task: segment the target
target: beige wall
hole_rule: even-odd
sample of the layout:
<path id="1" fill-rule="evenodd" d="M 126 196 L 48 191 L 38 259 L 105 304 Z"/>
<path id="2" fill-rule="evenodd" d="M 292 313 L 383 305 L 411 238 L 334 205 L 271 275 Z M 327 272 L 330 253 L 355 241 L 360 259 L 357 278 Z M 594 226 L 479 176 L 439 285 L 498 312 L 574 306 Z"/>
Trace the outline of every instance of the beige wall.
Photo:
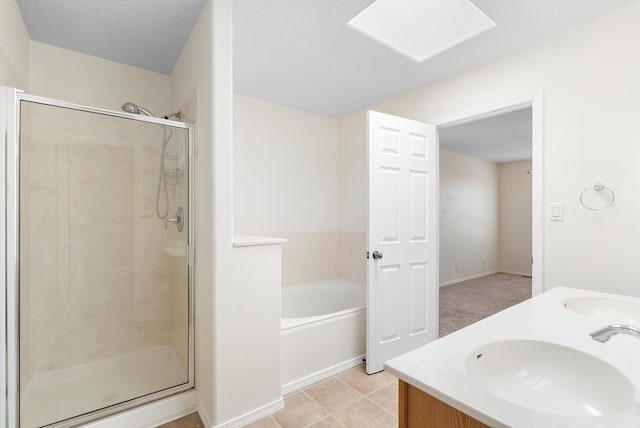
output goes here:
<path id="1" fill-rule="evenodd" d="M 367 219 L 367 197 L 366 132 L 366 112 L 358 112 L 339 120 L 339 175 L 340 179 L 339 194 L 340 216 L 339 222 L 341 230 L 365 235 Z"/>
<path id="2" fill-rule="evenodd" d="M 233 153 L 231 25 L 231 2 L 227 0 L 211 0 L 206 5 L 171 75 L 174 106 L 183 106 L 194 98 L 197 106 L 186 114 L 186 119 L 195 123 L 196 141 L 196 258 L 195 265 L 196 287 L 196 384 L 199 395 L 198 410 L 206 426 L 215 426 L 235 420 L 258 409 L 280 403 L 280 268 L 280 247 L 275 245 L 235 248 L 233 244 Z M 260 349 L 260 358 L 255 358 L 256 349 Z"/>
<path id="3" fill-rule="evenodd" d="M 372 109 L 427 122 L 436 123 L 450 117 L 478 111 L 518 98 L 544 93 L 544 206 L 546 215 L 544 227 L 544 289 L 562 285 L 633 295 L 640 295 L 635 285 L 640 279 L 635 260 L 640 233 L 636 219 L 640 217 L 640 198 L 619 196 L 614 206 L 604 212 L 594 213 L 579 206 L 579 195 L 582 189 L 601 180 L 619 195 L 635 195 L 637 187 L 636 160 L 640 158 L 640 145 L 633 143 L 640 132 L 640 123 L 636 119 L 640 113 L 640 87 L 637 83 L 640 72 L 640 57 L 634 55 L 640 35 L 640 3 L 634 2 L 628 6 L 592 20 L 523 50 L 506 55 L 376 105 Z M 551 202 L 565 203 L 565 222 L 548 222 L 548 207 Z M 362 217 L 366 207 L 362 204 L 349 213 L 349 221 Z M 365 188 L 354 186 L 345 198 L 357 197 Z M 358 113 L 343 120 L 349 122 L 363 115 Z M 610 272 L 616 272 L 616 282 L 610 281 Z M 361 144 L 363 137 L 353 139 L 353 144 Z M 361 119 L 361 130 L 366 127 Z"/>
<path id="4" fill-rule="evenodd" d="M 439 258 L 440 285 L 444 285 L 455 281 L 497 271 L 498 264 L 498 164 L 444 149 L 439 150 L 439 196 L 440 200 L 439 213 L 439 237 L 440 241 Z"/>
<path id="5" fill-rule="evenodd" d="M 531 161 L 503 163 L 498 164 L 440 148 L 440 240 L 439 259 L 440 285 L 446 285 L 497 271 L 531 276 L 532 222 Z"/>
<path id="6" fill-rule="evenodd" d="M 498 165 L 499 201 L 499 271 L 507 272 L 531 276 L 532 238 L 532 165 L 531 161 L 502 163 Z"/>
<path id="7" fill-rule="evenodd" d="M 198 389 L 201 415 L 210 424 L 215 421 L 216 405 L 215 370 L 214 357 L 216 336 L 215 331 L 214 284 L 213 271 L 213 229 L 214 225 L 213 184 L 213 88 L 212 82 L 213 64 L 213 8 L 211 0 L 205 6 L 194 29 L 191 34 L 170 77 L 173 103 L 172 109 L 184 109 L 184 120 L 195 123 L 195 178 L 196 196 L 195 200 L 196 234 L 195 286 L 196 342 L 196 385 Z"/>
<path id="8" fill-rule="evenodd" d="M 367 222 L 367 215 L 366 210 L 367 198 L 366 133 L 363 127 L 366 120 L 365 112 L 360 112 L 339 121 L 338 133 L 339 145 L 339 228 L 343 240 L 340 246 L 340 278 L 364 284 L 366 283 L 366 260 L 364 256 L 367 250 L 366 226 Z"/>
<path id="9" fill-rule="evenodd" d="M 199 396 L 198 411 L 206 426 L 215 426 L 232 421 L 256 410 L 281 403 L 280 382 L 280 248 L 276 245 L 237 248 L 233 246 L 233 113 L 231 35 L 231 0 L 211 0 L 206 5 L 171 75 L 171 85 L 175 108 L 185 109 L 185 120 L 195 123 L 196 232 L 195 289 L 196 303 L 196 384 Z M 260 358 L 255 358 L 256 349 L 260 349 Z M 195 100 L 195 107 L 184 108 Z"/>
<path id="10" fill-rule="evenodd" d="M 336 120 L 244 96 L 234 94 L 234 208 L 235 230 L 239 233 L 300 232 L 338 231 L 338 124 Z"/>
<path id="11" fill-rule="evenodd" d="M 276 245 L 237 248 L 233 246 L 234 237 L 233 200 L 233 95 L 232 72 L 232 0 L 211 0 L 213 55 L 212 81 L 213 104 L 212 121 L 213 127 L 211 144 L 213 157 L 208 165 L 213 176 L 213 201 L 204 198 L 203 203 L 213 202 L 213 283 L 204 283 L 203 287 L 214 286 L 213 309 L 208 315 L 214 323 L 214 358 L 210 361 L 214 369 L 212 383 L 216 389 L 210 423 L 214 425 L 230 422 L 240 426 L 238 419 L 258 410 L 277 409 L 282 403 L 280 387 L 280 275 L 280 248 Z M 199 260 L 209 266 L 206 254 L 200 253 Z M 255 357 L 259 349 L 259 358 Z"/>
<path id="12" fill-rule="evenodd" d="M 235 93 L 234 98 L 234 216 L 236 232 L 268 235 L 288 239 L 283 246 L 282 283 L 286 285 L 339 278 L 364 283 L 364 235 L 340 230 L 340 178 L 341 167 L 339 129 L 337 120 L 278 105 Z"/>
<path id="13" fill-rule="evenodd" d="M 118 110 L 124 102 L 131 101 L 144 107 L 157 115 L 164 115 L 172 110 L 170 78 L 165 75 L 53 46 L 33 41 L 30 44 L 30 84 L 29 93 L 95 107 Z"/>
<path id="14" fill-rule="evenodd" d="M 0 2 L 0 86 L 4 86 L 13 87 L 24 90 L 29 90 L 28 80 L 29 78 L 29 37 L 25 27 L 19 10 L 15 0 L 4 0 Z"/>

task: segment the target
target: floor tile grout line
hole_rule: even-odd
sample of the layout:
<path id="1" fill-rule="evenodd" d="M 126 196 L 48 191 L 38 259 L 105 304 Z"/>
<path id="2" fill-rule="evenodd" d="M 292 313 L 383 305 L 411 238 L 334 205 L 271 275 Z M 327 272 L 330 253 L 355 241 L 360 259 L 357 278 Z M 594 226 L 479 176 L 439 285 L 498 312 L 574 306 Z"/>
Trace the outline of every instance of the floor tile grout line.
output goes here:
<path id="1" fill-rule="evenodd" d="M 398 416 L 393 414 L 377 403 L 369 398 L 368 396 L 365 396 L 365 399 L 369 400 L 372 404 L 376 406 L 391 416 L 396 419 L 396 424 L 398 420 Z"/>
<path id="2" fill-rule="evenodd" d="M 370 393 L 374 392 L 385 387 L 394 382 L 395 382 L 395 379 L 392 379 L 382 386 L 366 393 L 364 393 L 356 389 L 356 391 L 366 396 Z M 344 372 L 334 376 L 335 377 L 353 389 L 355 389 L 355 387 L 351 386 L 349 383 L 338 377 L 347 372 L 350 371 L 354 370 L 355 368 L 347 370 Z M 364 372 L 366 376 L 374 376 L 378 373 L 380 373 L 384 371 L 384 370 L 371 375 L 370 375 L 365 372 L 367 371 Z M 395 378 L 396 377 L 390 374 L 389 375 L 394 377 Z M 360 366 L 355 367 L 359 369 Z"/>
<path id="3" fill-rule="evenodd" d="M 365 394 L 357 390 L 350 385 L 345 381 L 341 379 L 336 374 L 336 378 L 347 386 L 354 390 L 362 396 L 355 401 L 361 401 L 363 398 L 367 400 L 375 406 L 379 408 L 383 411 L 391 416 L 395 419 L 397 425 L 398 416 L 392 414 L 379 404 L 370 398 L 369 399 L 369 395 L 381 390 L 391 385 L 395 380 L 393 379 L 384 385 Z M 367 376 L 371 376 L 368 373 Z"/>
<path id="4" fill-rule="evenodd" d="M 334 378 L 338 380 L 343 383 L 341 380 L 337 379 L 337 376 L 333 376 L 328 378 L 324 381 L 319 382 L 308 387 L 302 390 L 308 397 L 322 407 L 328 414 L 324 418 L 312 423 L 316 423 L 325 419 L 330 416 L 337 421 L 343 426 L 345 426 L 335 415 L 331 410 L 326 407 L 316 400 L 309 394 L 306 391 L 307 388 L 311 388 L 315 385 L 319 385 L 328 381 Z M 362 396 L 365 396 L 357 390 L 356 392 Z M 361 396 L 357 399 L 353 401 L 355 402 L 362 398 Z M 347 384 L 345 384 L 348 387 L 352 388 Z"/>
<path id="5" fill-rule="evenodd" d="M 343 427 L 346 427 L 346 425 L 344 424 L 339 420 L 332 414 L 329 414 L 317 421 L 311 423 L 300 428 L 307 428 L 312 426 L 313 425 L 323 421 L 331 417 Z"/>
<path id="6" fill-rule="evenodd" d="M 366 398 L 370 401 L 375 404 L 382 409 L 395 418 L 398 419 L 398 415 L 394 415 L 381 405 L 371 398 L 370 399 L 370 395 L 381 390 L 390 386 L 394 381 L 390 382 L 384 386 L 373 391 L 365 395 L 365 399 Z M 396 390 L 397 392 L 397 388 L 396 386 Z"/>
<path id="7" fill-rule="evenodd" d="M 392 380 L 390 381 L 384 385 L 371 391 L 363 395 L 367 396 L 370 394 L 377 392 L 387 387 L 396 381 L 394 380 Z"/>
<path id="8" fill-rule="evenodd" d="M 302 394 L 315 403 L 321 407 L 321 409 L 327 413 L 318 419 L 308 424 L 303 426 L 302 428 L 307 427 L 321 421 L 325 418 L 331 413 L 327 409 L 315 400 L 315 399 L 305 392 L 304 388 L 294 391 L 286 396 L 289 397 L 298 394 Z M 274 415 L 275 413 L 269 415 L 279 428 L 284 428 L 277 420 Z M 285 406 L 282 410 L 286 409 L 286 403 Z"/>
<path id="9" fill-rule="evenodd" d="M 281 424 L 277 421 L 273 415 L 269 415 L 269 416 L 272 421 L 276 426 L 278 428 L 283 428 Z"/>
<path id="10" fill-rule="evenodd" d="M 330 411 L 312 396 L 306 392 L 306 388 L 300 391 L 305 394 L 308 398 L 321 407 L 325 412 L 330 413 L 331 413 Z"/>
<path id="11" fill-rule="evenodd" d="M 301 428 L 306 428 L 318 423 L 330 417 L 337 421 L 341 426 L 346 427 L 339 419 L 334 416 L 334 413 L 324 406 L 313 397 L 305 391 L 306 388 L 301 391 L 314 402 L 319 405 L 322 409 L 326 411 L 326 413 L 323 417 L 316 421 L 310 423 Z M 324 383 L 332 378 L 329 378 L 324 381 L 318 382 L 318 384 Z M 313 385 L 308 386 L 312 387 Z"/>
<path id="12" fill-rule="evenodd" d="M 358 394 L 358 398 L 348 405 L 353 404 L 363 399 L 365 399 L 373 405 L 392 417 L 397 421 L 398 417 L 392 414 L 380 405 L 368 397 L 368 395 L 387 387 L 396 381 L 393 379 L 388 382 L 384 385 L 366 394 L 356 389 L 344 380 L 339 378 L 340 374 L 338 374 L 324 380 L 318 382 L 298 391 L 303 393 L 327 412 L 327 415 L 320 419 L 302 427 L 305 428 L 322 421 L 330 417 L 337 421 L 341 426 L 346 427 L 346 426 L 331 410 L 324 406 L 308 393 L 306 390 L 315 386 L 320 385 L 334 379 L 340 382 L 353 391 Z M 353 370 L 352 368 L 342 373 L 344 373 Z"/>
<path id="13" fill-rule="evenodd" d="M 336 376 L 336 379 L 345 385 L 352 390 L 359 394 L 363 396 L 367 395 L 363 393 L 355 388 L 347 382 L 343 380 Z"/>
<path id="14" fill-rule="evenodd" d="M 305 391 L 306 388 L 301 390 L 301 392 L 309 398 L 313 402 L 320 406 L 320 408 L 327 413 L 317 420 L 306 425 L 304 426 L 306 427 L 314 424 L 321 421 L 327 417 L 329 415 L 331 415 L 331 412 L 320 403 L 311 396 Z"/>
<path id="15" fill-rule="evenodd" d="M 347 428 L 347 425 L 341 421 L 341 420 L 334 416 L 332 416 L 334 419 L 335 420 L 343 427 Z"/>

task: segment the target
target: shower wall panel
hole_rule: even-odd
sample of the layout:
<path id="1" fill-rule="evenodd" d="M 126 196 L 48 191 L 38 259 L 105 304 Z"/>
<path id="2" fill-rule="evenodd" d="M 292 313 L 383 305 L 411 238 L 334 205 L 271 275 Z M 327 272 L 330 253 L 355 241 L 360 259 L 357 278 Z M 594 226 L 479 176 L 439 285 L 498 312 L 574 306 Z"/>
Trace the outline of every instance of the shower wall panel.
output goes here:
<path id="1" fill-rule="evenodd" d="M 189 379 L 189 297 L 187 253 L 189 208 L 188 131 L 145 122 L 22 101 L 20 147 L 20 373 L 21 425 L 27 428 L 44 425 L 186 383 Z M 177 177 L 168 188 L 168 202 L 160 197 L 160 212 L 169 203 L 168 217 L 175 216 L 178 207 L 184 207 L 185 226 L 182 232 L 156 214 L 160 162 L 165 136 L 176 157 L 164 159 L 171 166 L 181 165 L 181 171 L 167 171 Z"/>
<path id="2" fill-rule="evenodd" d="M 163 250 L 162 237 L 154 213 L 162 130 L 150 133 L 147 125 L 119 119 L 106 121 L 98 115 L 26 105 L 32 116 L 30 156 L 23 156 L 23 168 L 28 167 L 29 186 L 22 196 L 23 208 L 28 208 L 29 220 L 21 230 L 25 235 L 22 243 L 31 254 L 21 266 L 29 284 L 28 303 L 21 306 L 30 308 L 30 317 L 23 316 L 21 322 L 30 322 L 31 337 L 26 342 L 31 345 L 31 365 L 41 371 L 50 371 L 166 343 L 167 339 L 169 293 L 168 256 Z M 119 125 L 113 130 L 113 121 Z"/>

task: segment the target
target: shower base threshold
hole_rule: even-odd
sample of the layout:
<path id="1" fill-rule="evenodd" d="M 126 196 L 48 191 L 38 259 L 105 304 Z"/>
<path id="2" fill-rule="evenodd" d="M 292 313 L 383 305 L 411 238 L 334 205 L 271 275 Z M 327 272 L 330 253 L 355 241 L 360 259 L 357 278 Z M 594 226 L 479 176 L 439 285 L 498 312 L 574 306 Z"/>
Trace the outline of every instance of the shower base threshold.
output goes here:
<path id="1" fill-rule="evenodd" d="M 33 377 L 20 400 L 21 428 L 36 428 L 88 413 L 188 382 L 188 374 L 182 369 L 178 359 L 170 346 L 160 346 L 145 350 L 53 371 L 38 374 Z"/>

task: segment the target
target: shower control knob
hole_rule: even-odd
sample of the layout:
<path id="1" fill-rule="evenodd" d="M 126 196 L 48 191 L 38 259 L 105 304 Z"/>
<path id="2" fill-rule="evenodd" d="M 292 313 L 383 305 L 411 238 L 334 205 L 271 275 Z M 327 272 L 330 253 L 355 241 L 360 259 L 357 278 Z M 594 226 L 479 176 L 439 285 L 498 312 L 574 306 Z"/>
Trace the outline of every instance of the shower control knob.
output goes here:
<path id="1" fill-rule="evenodd" d="M 383 258 L 383 254 L 382 253 L 378 251 L 374 251 L 372 255 L 373 259 L 378 260 Z"/>
<path id="2" fill-rule="evenodd" d="M 176 215 L 165 219 L 165 228 L 166 230 L 167 226 L 168 223 L 172 223 L 176 225 L 178 232 L 182 232 L 184 225 L 184 211 L 182 207 L 178 207 Z"/>

